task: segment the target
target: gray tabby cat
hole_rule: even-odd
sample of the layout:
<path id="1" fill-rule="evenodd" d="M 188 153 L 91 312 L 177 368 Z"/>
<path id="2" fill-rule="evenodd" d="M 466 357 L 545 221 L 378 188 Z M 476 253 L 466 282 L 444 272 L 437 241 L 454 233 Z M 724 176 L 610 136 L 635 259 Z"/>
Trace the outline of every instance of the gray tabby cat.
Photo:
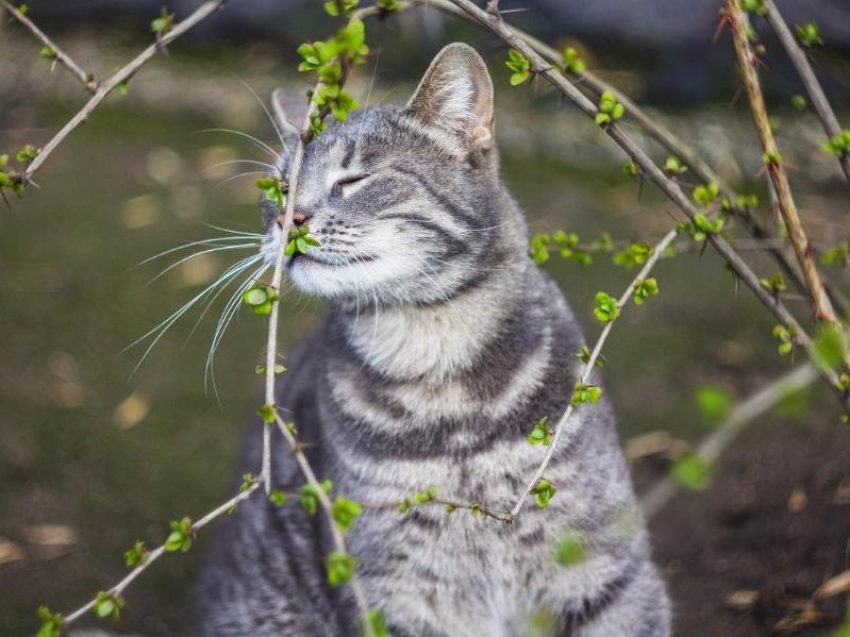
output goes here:
<path id="1" fill-rule="evenodd" d="M 439 53 L 407 106 L 379 106 L 356 113 L 345 123 L 333 125 L 307 148 L 296 205 L 298 223 L 307 223 L 323 247 L 288 260 L 287 274 L 302 291 L 330 300 L 330 314 L 288 359 L 277 402 L 295 422 L 319 477 L 333 480 L 335 493 L 366 502 L 392 502 L 434 486 L 441 496 L 499 510 L 514 499 L 540 463 L 545 450 L 527 443 L 530 430 L 543 415 L 555 422 L 567 404 L 580 369 L 576 355 L 585 340 L 558 288 L 527 257 L 527 229 L 521 212 L 499 180 L 493 121 L 493 87 L 484 62 L 469 46 L 454 43 Z M 669 633 L 669 606 L 664 586 L 649 558 L 646 534 L 619 446 L 611 407 L 604 402 L 578 409 L 545 476 L 559 488 L 548 509 L 529 502 L 512 526 L 461 511 L 449 515 L 442 506 L 419 507 L 404 515 L 393 509 L 367 509 L 346 537 L 370 605 L 382 611 L 391 636 L 509 637 L 529 635 L 660 636 Z M 213 636 L 338 636 L 359 634 L 357 614 L 348 586 L 328 586 L 323 559 L 333 548 L 323 515 L 312 517 L 295 504 L 278 508 L 259 497 L 244 503 L 215 537 L 199 590 L 202 634 Z M 273 440 L 274 483 L 295 491 L 304 483 L 282 437 Z M 585 550 L 574 565 L 559 565 L 553 548 L 566 537 L 580 537 Z M 272 261 L 281 239 L 273 204 L 264 211 L 268 232 L 265 250 Z M 261 458 L 260 432 L 255 430 L 246 450 L 245 471 L 256 470 Z"/>

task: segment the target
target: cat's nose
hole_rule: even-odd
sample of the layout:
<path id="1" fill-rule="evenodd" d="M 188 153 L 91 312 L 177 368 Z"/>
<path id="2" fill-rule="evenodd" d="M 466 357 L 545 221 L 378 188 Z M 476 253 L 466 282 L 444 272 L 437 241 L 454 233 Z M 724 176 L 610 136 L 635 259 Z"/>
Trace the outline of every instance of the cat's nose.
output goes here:
<path id="1" fill-rule="evenodd" d="M 294 225 L 299 226 L 303 225 L 308 218 L 306 214 L 299 211 L 295 211 L 292 218 Z M 285 218 L 285 213 L 281 213 L 277 216 L 276 221 L 277 225 L 282 228 L 284 224 Z"/>

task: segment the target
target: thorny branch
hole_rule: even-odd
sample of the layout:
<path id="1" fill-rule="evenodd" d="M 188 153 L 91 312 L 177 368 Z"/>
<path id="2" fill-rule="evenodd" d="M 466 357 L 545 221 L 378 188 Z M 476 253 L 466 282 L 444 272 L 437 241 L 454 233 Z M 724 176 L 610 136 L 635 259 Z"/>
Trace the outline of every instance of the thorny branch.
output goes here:
<path id="1" fill-rule="evenodd" d="M 765 5 L 766 12 L 765 16 L 798 73 L 827 135 L 830 139 L 841 134 L 842 130 L 837 118 L 820 85 L 805 52 L 799 45 L 775 4 L 772 0 L 766 0 Z M 850 154 L 845 152 L 838 155 L 838 160 L 848 181 L 850 181 Z"/>
<path id="2" fill-rule="evenodd" d="M 732 25 L 732 35 L 742 77 L 764 154 L 764 161 L 778 201 L 780 211 L 785 222 L 808 288 L 814 303 L 815 317 L 820 320 L 835 324 L 836 319 L 832 306 L 826 294 L 809 247 L 807 237 L 801 223 L 781 156 L 771 129 L 762 91 L 755 65 L 755 53 L 750 46 L 746 30 L 745 18 L 739 0 L 727 0 L 727 13 Z"/>
<path id="3" fill-rule="evenodd" d="M 91 93 L 95 93 L 99 87 L 92 73 L 86 71 L 79 65 L 52 40 L 31 20 L 19 9 L 6 0 L 0 0 L 0 4 L 19 22 L 29 29 L 34 36 L 43 43 L 55 60 L 65 66 L 82 84 L 85 89 Z"/>

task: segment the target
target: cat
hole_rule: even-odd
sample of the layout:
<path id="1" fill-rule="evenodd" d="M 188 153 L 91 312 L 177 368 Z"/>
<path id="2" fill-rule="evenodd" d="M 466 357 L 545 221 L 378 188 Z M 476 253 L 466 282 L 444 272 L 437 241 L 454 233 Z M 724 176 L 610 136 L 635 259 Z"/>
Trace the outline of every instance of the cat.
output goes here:
<path id="1" fill-rule="evenodd" d="M 438 53 L 408 104 L 370 107 L 332 125 L 306 148 L 295 205 L 297 225 L 307 224 L 322 248 L 287 258 L 287 275 L 301 291 L 330 301 L 328 317 L 290 355 L 278 386 L 277 405 L 294 422 L 319 479 L 333 480 L 333 493 L 364 502 L 396 502 L 432 487 L 444 498 L 482 505 L 499 513 L 517 497 L 542 460 L 545 449 L 528 443 L 529 432 L 543 416 L 555 423 L 569 402 L 581 365 L 577 355 L 585 340 L 558 287 L 529 260 L 525 218 L 500 180 L 493 111 L 493 86 L 484 61 L 470 46 L 457 43 Z M 539 508 L 531 498 L 513 524 L 437 505 L 414 507 L 404 515 L 394 508 L 366 509 L 345 537 L 370 606 L 382 612 L 389 635 L 397 637 L 631 636 L 654 637 L 669 635 L 670 611 L 665 586 L 650 559 L 647 536 L 618 440 L 612 411 L 606 400 L 577 409 L 545 475 L 558 489 L 547 508 Z M 209 636 L 337 636 L 362 634 L 350 586 L 328 585 L 324 557 L 334 549 L 324 515 L 311 516 L 294 502 L 279 508 L 259 496 L 244 502 L 216 534 L 203 569 L 199 591 L 200 633 Z M 304 482 L 286 443 L 276 431 L 273 440 L 274 487 L 296 492 Z M 268 201 L 262 210 L 267 230 L 263 251 L 272 262 L 282 241 L 276 205 Z M 256 471 L 261 459 L 261 433 L 257 426 L 246 447 L 243 470 Z M 276 111 L 291 141 L 296 134 L 279 93 L 275 96 Z M 566 541 L 579 548 L 573 562 L 558 563 L 555 548 Z M 283 175 L 290 168 L 287 152 L 281 156 Z"/>

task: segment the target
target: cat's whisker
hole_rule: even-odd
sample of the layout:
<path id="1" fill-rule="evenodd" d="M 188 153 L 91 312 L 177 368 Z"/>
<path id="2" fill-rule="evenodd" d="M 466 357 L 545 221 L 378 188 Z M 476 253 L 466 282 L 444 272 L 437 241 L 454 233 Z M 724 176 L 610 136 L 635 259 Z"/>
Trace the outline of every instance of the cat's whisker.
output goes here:
<path id="1" fill-rule="evenodd" d="M 273 117 L 264 101 L 262 100 L 248 83 L 240 77 L 236 76 L 237 78 L 250 93 L 261 107 L 275 131 L 281 144 L 283 150 L 289 155 L 289 151 L 285 142 L 283 133 L 274 117 Z M 279 170 L 276 167 L 275 170 Z"/>
<path id="2" fill-rule="evenodd" d="M 257 175 L 266 176 L 268 172 L 264 171 L 246 171 L 230 177 L 220 182 L 213 187 L 218 188 L 237 179 L 248 176 Z"/>
<path id="3" fill-rule="evenodd" d="M 256 160 L 242 159 L 237 159 L 233 160 L 229 160 L 216 163 L 201 170 L 201 174 L 205 174 L 217 168 L 224 166 L 236 164 L 251 164 L 266 167 L 271 171 L 279 174 L 279 169 L 278 167 L 268 163 Z"/>
<path id="4" fill-rule="evenodd" d="M 255 137 L 245 132 L 224 128 L 213 128 L 211 129 L 206 129 L 199 131 L 202 133 L 227 133 L 242 137 L 251 141 L 254 145 L 268 153 L 271 156 L 277 161 L 278 159 L 278 155 L 269 145 Z"/>
<path id="5" fill-rule="evenodd" d="M 140 266 L 167 255 L 182 250 L 197 246 L 212 245 L 217 245 L 220 243 L 227 245 L 227 242 L 246 241 L 247 239 L 243 237 L 219 237 L 195 241 L 172 248 L 147 258 L 134 265 L 130 270 L 137 268 Z M 258 238 L 263 235 L 257 235 Z M 260 245 L 258 241 L 256 245 Z"/>
<path id="6" fill-rule="evenodd" d="M 250 248 L 255 248 L 259 245 L 256 243 L 244 243 L 233 246 L 221 246 L 199 251 L 191 254 L 180 259 L 163 270 L 148 281 L 147 285 L 151 284 L 173 269 L 190 260 L 206 254 L 217 252 L 237 250 L 242 250 Z"/>
<path id="7" fill-rule="evenodd" d="M 210 224 L 207 223 L 206 226 L 210 228 L 224 232 L 229 234 L 241 236 L 246 237 L 250 237 L 265 238 L 265 233 L 247 232 L 239 231 Z"/>

